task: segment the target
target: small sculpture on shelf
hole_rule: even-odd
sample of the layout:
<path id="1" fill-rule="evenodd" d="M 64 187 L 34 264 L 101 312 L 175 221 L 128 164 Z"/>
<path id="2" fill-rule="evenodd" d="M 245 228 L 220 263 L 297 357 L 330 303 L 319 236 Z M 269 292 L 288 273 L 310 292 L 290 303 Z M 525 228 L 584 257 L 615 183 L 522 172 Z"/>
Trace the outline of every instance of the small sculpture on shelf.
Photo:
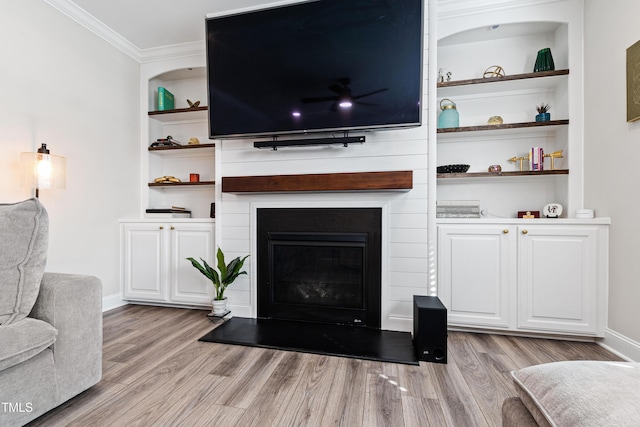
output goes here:
<path id="1" fill-rule="evenodd" d="M 515 156 L 507 160 L 511 161 L 509 162 L 514 162 L 514 163 L 518 161 L 520 162 L 519 169 L 522 173 L 523 169 L 523 163 L 525 160 L 529 161 L 530 159 L 531 153 L 527 153 L 529 154 L 526 156 L 519 156 L 521 157 Z"/>
<path id="2" fill-rule="evenodd" d="M 188 99 L 187 98 L 187 102 L 188 104 L 190 109 L 195 109 L 199 107 L 200 103 L 200 101 L 197 101 L 193 102 Z"/>
<path id="3" fill-rule="evenodd" d="M 171 135 L 169 135 L 165 138 L 159 138 L 149 146 L 153 148 L 156 147 L 173 147 L 182 145 L 181 143 L 174 139 L 173 139 Z"/>
<path id="4" fill-rule="evenodd" d="M 483 78 L 488 78 L 503 77 L 506 75 L 504 70 L 502 66 L 496 65 L 489 67 L 485 70 L 483 74 Z"/>
<path id="5" fill-rule="evenodd" d="M 501 116 L 495 115 L 496 116 L 492 116 L 487 120 L 487 124 L 490 125 L 498 125 L 503 124 L 503 119 Z"/>
<path id="6" fill-rule="evenodd" d="M 197 137 L 190 137 L 188 141 L 188 145 L 197 145 L 201 143 Z"/>
<path id="7" fill-rule="evenodd" d="M 163 176 L 154 179 L 154 183 L 159 184 L 169 184 L 180 183 L 181 181 L 180 179 L 173 176 Z"/>
<path id="8" fill-rule="evenodd" d="M 544 157 L 547 157 L 551 159 L 551 168 L 549 169 L 553 170 L 555 169 L 555 165 L 554 162 L 555 158 L 563 158 L 563 150 L 559 150 L 552 153 L 544 154 Z"/>
<path id="9" fill-rule="evenodd" d="M 535 120 L 537 122 L 543 122 L 550 121 L 550 115 L 549 111 L 551 107 L 550 104 L 546 103 L 542 103 L 538 106 L 536 106 L 536 110 L 538 111 L 538 115 L 536 115 Z"/>

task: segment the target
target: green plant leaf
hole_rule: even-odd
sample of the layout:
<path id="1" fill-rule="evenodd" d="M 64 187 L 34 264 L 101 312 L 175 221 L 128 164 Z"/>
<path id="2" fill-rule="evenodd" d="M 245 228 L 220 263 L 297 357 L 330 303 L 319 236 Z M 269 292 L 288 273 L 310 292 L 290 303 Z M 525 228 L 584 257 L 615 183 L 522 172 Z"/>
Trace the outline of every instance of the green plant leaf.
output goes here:
<path id="1" fill-rule="evenodd" d="M 222 282 L 226 282 L 227 272 L 227 267 L 225 261 L 224 253 L 222 252 L 221 248 L 218 248 L 217 255 L 217 265 L 218 269 L 220 272 L 220 277 Z"/>

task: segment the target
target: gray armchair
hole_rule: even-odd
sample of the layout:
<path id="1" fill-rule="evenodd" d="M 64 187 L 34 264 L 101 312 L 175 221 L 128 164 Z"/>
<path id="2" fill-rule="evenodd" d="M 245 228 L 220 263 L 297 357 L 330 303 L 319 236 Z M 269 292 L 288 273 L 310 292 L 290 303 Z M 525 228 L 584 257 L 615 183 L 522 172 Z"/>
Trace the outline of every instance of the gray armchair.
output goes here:
<path id="1" fill-rule="evenodd" d="M 100 381 L 102 368 L 102 292 L 100 279 L 90 276 L 37 272 L 44 269 L 44 261 L 35 259 L 46 253 L 46 235 L 48 228 L 47 214 L 37 200 L 33 199 L 17 204 L 0 206 L 0 426 L 20 426 L 38 417 Z M 28 245 L 17 244 L 15 240 L 21 236 L 30 241 Z M 28 223 L 25 227 L 16 227 L 16 221 Z M 35 209 L 38 221 L 31 221 Z M 3 245 L 12 245 L 9 249 L 2 250 Z M 45 250 L 35 247 L 44 244 Z M 36 279 L 35 292 L 33 283 Z"/>

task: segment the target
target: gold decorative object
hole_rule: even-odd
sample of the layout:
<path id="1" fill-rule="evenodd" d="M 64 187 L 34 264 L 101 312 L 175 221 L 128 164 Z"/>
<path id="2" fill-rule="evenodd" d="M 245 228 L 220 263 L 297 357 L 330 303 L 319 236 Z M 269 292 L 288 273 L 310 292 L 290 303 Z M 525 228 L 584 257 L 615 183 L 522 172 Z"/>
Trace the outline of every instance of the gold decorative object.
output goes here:
<path id="1" fill-rule="evenodd" d="M 487 124 L 492 125 L 496 125 L 503 124 L 503 118 L 500 116 L 492 116 L 488 119 Z"/>
<path id="2" fill-rule="evenodd" d="M 188 105 L 189 103 L 189 108 L 195 109 L 196 108 L 200 105 L 200 101 L 197 101 L 193 102 L 188 99 L 187 100 Z"/>
<path id="3" fill-rule="evenodd" d="M 548 157 L 551 158 L 551 170 L 554 170 L 555 168 L 554 162 L 555 158 L 563 158 L 563 150 L 559 150 L 552 153 L 544 154 L 544 157 Z"/>
<path id="4" fill-rule="evenodd" d="M 196 137 L 191 137 L 190 139 L 189 137 L 188 145 L 195 145 L 200 144 L 200 142 L 198 138 Z"/>
<path id="5" fill-rule="evenodd" d="M 167 184 L 174 183 L 180 183 L 181 181 L 180 179 L 176 178 L 173 176 L 163 176 L 158 178 L 154 179 L 154 182 L 157 183 Z"/>
<path id="6" fill-rule="evenodd" d="M 514 162 L 519 161 L 520 163 L 520 170 L 522 173 L 523 169 L 523 161 L 525 160 L 529 161 L 530 159 L 530 153 L 526 156 L 517 157 L 515 156 L 509 159 L 510 162 Z"/>
<path id="7" fill-rule="evenodd" d="M 484 71 L 483 78 L 485 78 L 504 77 L 506 75 L 504 70 L 502 66 L 496 65 L 495 65 L 488 68 Z"/>

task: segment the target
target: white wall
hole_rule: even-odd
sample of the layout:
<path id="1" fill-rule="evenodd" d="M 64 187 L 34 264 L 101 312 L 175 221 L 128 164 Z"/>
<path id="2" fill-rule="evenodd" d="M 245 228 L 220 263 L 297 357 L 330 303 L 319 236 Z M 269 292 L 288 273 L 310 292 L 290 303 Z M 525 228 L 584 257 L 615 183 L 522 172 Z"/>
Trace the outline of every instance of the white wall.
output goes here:
<path id="1" fill-rule="evenodd" d="M 0 202 L 15 202 L 31 197 L 34 191 L 20 186 L 19 173 L 20 151 L 33 151 L 45 142 L 53 153 L 67 158 L 67 190 L 41 190 L 40 197 L 50 216 L 50 239 L 47 271 L 96 275 L 103 283 L 103 295 L 108 296 L 119 293 L 119 263 L 118 218 L 137 214 L 139 194 L 138 178 L 139 170 L 139 63 L 68 18 L 41 0 L 23 0 L 3 3 L 0 18 L 1 59 L 0 64 L 1 99 L 0 106 Z"/>
<path id="2" fill-rule="evenodd" d="M 640 39 L 640 28 L 636 20 L 640 13 L 640 3 L 635 0 L 621 0 L 611 1 L 585 0 L 585 203 L 585 207 L 594 208 L 598 216 L 609 216 L 613 219 L 610 231 L 610 272 L 609 317 L 608 327 L 612 336 L 636 349 L 636 360 L 640 360 L 640 264 L 638 260 L 638 244 L 640 237 L 638 183 L 640 179 L 640 170 L 637 166 L 637 160 L 640 156 L 640 122 L 626 123 L 626 49 Z"/>
<path id="3" fill-rule="evenodd" d="M 282 148 L 277 151 L 254 149 L 252 140 L 217 141 L 216 164 L 216 181 L 225 176 L 296 174 L 413 170 L 413 190 L 406 192 L 389 192 L 239 195 L 223 193 L 216 219 L 216 240 L 228 258 L 249 254 L 248 275 L 240 277 L 227 291 L 231 308 L 239 316 L 257 316 L 256 296 L 255 211 L 256 207 L 323 206 L 331 207 L 356 206 L 383 206 L 382 329 L 412 330 L 412 295 L 427 295 L 429 282 L 428 215 L 428 143 L 427 109 L 428 67 L 428 14 L 425 10 L 423 125 L 417 128 L 366 133 L 366 142 L 362 145 L 295 148 Z"/>

